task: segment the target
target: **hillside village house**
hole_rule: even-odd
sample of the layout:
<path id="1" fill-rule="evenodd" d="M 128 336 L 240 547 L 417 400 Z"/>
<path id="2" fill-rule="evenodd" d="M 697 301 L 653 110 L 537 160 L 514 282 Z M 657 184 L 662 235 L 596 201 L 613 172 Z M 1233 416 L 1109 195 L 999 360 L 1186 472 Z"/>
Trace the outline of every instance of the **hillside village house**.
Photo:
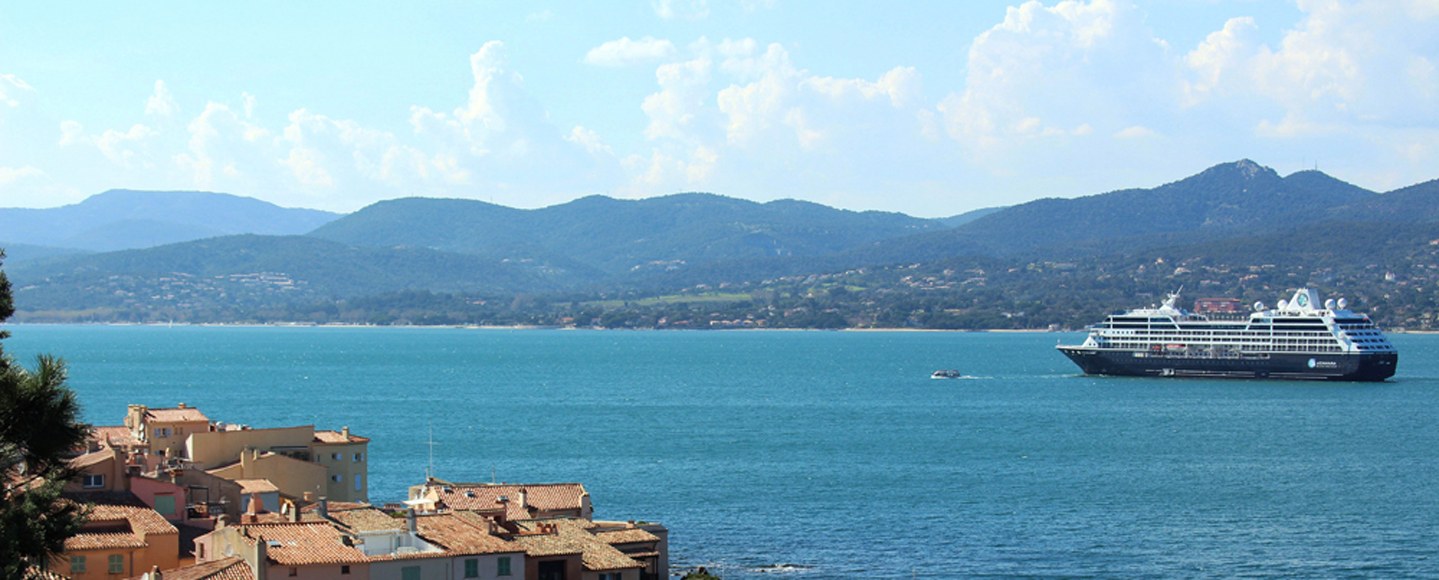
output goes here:
<path id="1" fill-rule="evenodd" d="M 248 426 L 212 422 L 198 410 L 181 403 L 175 408 L 150 408 L 143 405 L 130 405 L 124 424 L 147 450 L 145 466 L 194 467 L 229 480 L 265 479 L 273 483 L 283 495 L 299 498 L 308 493 L 341 501 L 366 501 L 368 497 L 368 438 L 352 435 L 347 426 L 338 431 L 316 431 L 313 426 L 255 429 Z"/>
<path id="2" fill-rule="evenodd" d="M 70 461 L 80 475 L 65 486 L 66 500 L 93 504 L 91 520 L 65 544 L 65 553 L 48 570 L 54 578 L 136 578 L 176 580 L 224 579 L 565 580 L 659 580 L 668 576 L 667 530 L 658 523 L 595 521 L 588 491 L 579 483 L 517 484 L 454 483 L 432 478 L 410 489 L 404 511 L 383 510 L 367 503 L 367 439 L 341 431 L 316 431 L 310 426 L 262 429 L 213 423 L 198 410 L 182 404 L 169 410 L 130 405 L 124 426 L 95 427 L 87 447 Z"/>
<path id="3" fill-rule="evenodd" d="M 224 524 L 196 540 L 195 565 L 165 572 L 165 579 L 232 578 L 372 579 L 505 580 L 659 580 L 668 576 L 667 529 L 655 523 L 592 521 L 588 492 L 579 484 L 462 484 L 430 479 L 413 489 L 404 513 L 389 513 L 368 504 L 322 500 L 282 514 L 263 514 L 251 508 L 234 524 Z"/>

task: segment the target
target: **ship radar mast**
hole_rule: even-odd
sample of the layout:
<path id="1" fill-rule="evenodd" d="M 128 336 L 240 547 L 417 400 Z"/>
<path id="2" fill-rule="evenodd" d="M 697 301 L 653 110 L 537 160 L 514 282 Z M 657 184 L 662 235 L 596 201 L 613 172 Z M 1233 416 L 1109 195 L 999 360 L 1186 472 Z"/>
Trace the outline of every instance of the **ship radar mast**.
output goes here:
<path id="1" fill-rule="evenodd" d="M 1181 285 L 1174 293 L 1168 293 L 1166 298 L 1161 305 L 1161 309 L 1170 310 L 1179 310 L 1177 303 L 1183 289 Z"/>

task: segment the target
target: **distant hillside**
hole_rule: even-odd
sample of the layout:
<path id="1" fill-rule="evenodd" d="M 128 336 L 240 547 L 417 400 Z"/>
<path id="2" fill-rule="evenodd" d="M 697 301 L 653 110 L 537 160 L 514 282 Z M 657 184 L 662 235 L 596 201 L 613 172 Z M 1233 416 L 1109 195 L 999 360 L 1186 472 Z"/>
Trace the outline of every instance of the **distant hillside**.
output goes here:
<path id="1" fill-rule="evenodd" d="M 562 291 L 571 273 L 527 263 L 504 263 L 479 257 L 419 249 L 360 248 L 304 236 L 268 236 L 242 235 L 207 239 L 147 249 L 123 251 L 7 267 L 17 301 L 28 311 L 107 309 L 122 311 L 172 310 L 177 321 L 230 321 L 234 318 L 210 318 L 205 314 L 243 317 L 256 309 L 292 307 L 297 304 L 321 303 L 351 297 L 410 290 L 503 294 Z"/>
<path id="2" fill-rule="evenodd" d="M 1007 206 L 983 208 L 944 218 L 937 220 L 948 226 L 953 227 L 957 227 L 994 213 L 1004 210 Z"/>
<path id="3" fill-rule="evenodd" d="M 80 250 L 23 244 L 0 244 L 0 249 L 5 252 L 4 265 L 10 267 L 32 261 L 48 259 L 57 259 L 67 257 L 71 257 L 88 253 L 88 252 Z"/>
<path id="4" fill-rule="evenodd" d="M 691 193 L 639 200 L 619 200 L 597 195 L 542 209 L 518 210 L 475 201 L 412 198 L 377 203 L 315 230 L 311 236 L 350 244 L 377 247 L 421 247 L 497 258 L 549 260 L 565 257 L 616 276 L 651 270 L 670 270 L 726 261 L 783 257 L 817 257 L 844 252 L 873 242 L 943 228 L 941 223 L 893 213 L 844 211 L 812 203 L 790 200 L 759 203 L 714 195 Z"/>
<path id="5" fill-rule="evenodd" d="M 136 250 L 77 256 L 56 255 L 7 263 L 22 321 L 285 321 L 378 323 L 591 325 L 620 328 L 837 327 L 998 328 L 1076 327 L 1110 310 L 1153 301 L 1160 293 L 1183 285 L 1190 292 L 1270 301 L 1293 286 L 1306 285 L 1352 297 L 1384 324 L 1439 329 L 1439 203 L 1439 179 L 1379 195 L 1312 170 L 1284 176 L 1246 160 L 1210 168 L 1196 175 L 1151 189 L 1131 189 L 1074 199 L 1048 199 L 934 221 L 877 212 L 850 212 L 798 201 L 758 203 L 705 194 L 684 194 L 634 201 L 595 196 L 548 208 L 524 211 L 475 201 L 410 198 L 378 203 L 301 236 L 230 236 Z M 17 245 L 20 254 L 46 251 Z"/>
<path id="6" fill-rule="evenodd" d="M 1353 206 L 1378 199 L 1379 195 L 1312 170 L 1299 172 L 1285 178 L 1268 168 L 1246 160 L 1214 166 L 1194 176 L 1149 189 L 1130 189 L 1071 199 L 1043 199 L 1008 207 L 945 231 L 882 242 L 864 258 L 873 261 L 901 261 L 907 259 L 934 259 L 961 254 L 1010 255 L 1038 252 L 1090 253 L 1128 244 L 1141 247 L 1158 243 L 1194 243 L 1261 229 L 1332 220 L 1334 208 Z"/>
<path id="7" fill-rule="evenodd" d="M 73 205 L 46 209 L 0 208 L 0 246 L 21 244 L 100 251 L 140 248 L 218 236 L 238 234 L 292 235 L 306 233 L 337 218 L 338 214 L 314 210 L 284 208 L 259 200 L 226 194 L 203 192 L 110 190 Z"/>

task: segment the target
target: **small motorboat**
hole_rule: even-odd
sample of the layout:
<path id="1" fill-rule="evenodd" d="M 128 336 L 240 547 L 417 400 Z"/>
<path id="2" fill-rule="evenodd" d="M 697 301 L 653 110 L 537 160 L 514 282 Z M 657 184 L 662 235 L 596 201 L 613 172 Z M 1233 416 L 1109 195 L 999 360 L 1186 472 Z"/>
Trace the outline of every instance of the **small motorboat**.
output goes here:
<path id="1" fill-rule="evenodd" d="M 957 379 L 963 376 L 959 370 L 947 369 L 935 370 L 931 375 L 930 379 Z"/>

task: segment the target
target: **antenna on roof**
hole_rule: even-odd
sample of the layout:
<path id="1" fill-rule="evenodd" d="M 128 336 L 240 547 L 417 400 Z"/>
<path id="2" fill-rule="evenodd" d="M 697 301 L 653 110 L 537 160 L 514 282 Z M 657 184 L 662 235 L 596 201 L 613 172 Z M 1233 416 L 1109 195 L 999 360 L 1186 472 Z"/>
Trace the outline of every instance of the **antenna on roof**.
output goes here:
<path id="1" fill-rule="evenodd" d="M 431 422 L 429 425 L 429 436 L 427 445 L 429 446 L 429 461 L 426 472 L 426 479 L 428 480 L 433 477 L 433 451 L 435 444 L 433 437 L 433 426 Z"/>

